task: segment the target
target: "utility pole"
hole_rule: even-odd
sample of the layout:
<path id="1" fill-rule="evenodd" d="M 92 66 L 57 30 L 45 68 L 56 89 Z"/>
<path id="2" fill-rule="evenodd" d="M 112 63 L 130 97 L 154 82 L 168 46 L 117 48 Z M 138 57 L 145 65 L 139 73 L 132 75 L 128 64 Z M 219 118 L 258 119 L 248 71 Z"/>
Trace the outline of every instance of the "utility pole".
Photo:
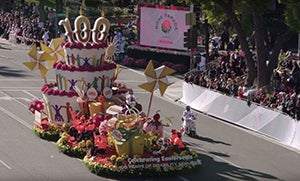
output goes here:
<path id="1" fill-rule="evenodd" d="M 207 67 L 209 64 L 209 31 L 208 24 L 208 20 L 205 16 L 204 20 L 205 36 L 205 52 L 206 56 L 205 54 L 206 62 L 206 68 L 209 68 Z"/>
<path id="2" fill-rule="evenodd" d="M 187 49 L 187 51 L 190 55 L 190 70 L 192 70 L 194 66 L 194 51 L 197 47 L 197 41 L 198 33 L 196 25 L 196 16 L 194 12 L 194 6 L 193 3 L 190 7 L 190 13 L 187 13 L 186 16 L 186 25 L 190 26 L 190 28 L 186 31 L 188 32 L 184 32 L 184 47 L 188 48 Z"/>

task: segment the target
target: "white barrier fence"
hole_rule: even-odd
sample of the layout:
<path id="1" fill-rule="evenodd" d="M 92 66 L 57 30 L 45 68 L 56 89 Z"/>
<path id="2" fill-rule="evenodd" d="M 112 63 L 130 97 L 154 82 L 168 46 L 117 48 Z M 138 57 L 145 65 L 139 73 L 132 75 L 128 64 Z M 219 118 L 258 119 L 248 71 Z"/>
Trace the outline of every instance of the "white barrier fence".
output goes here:
<path id="1" fill-rule="evenodd" d="M 254 104 L 248 106 L 246 101 L 235 98 L 230 97 L 210 90 L 206 88 L 184 82 L 183 85 L 183 93 L 181 101 L 187 105 L 189 105 L 194 109 L 208 114 L 238 125 L 261 133 L 273 138 L 286 145 L 288 145 L 298 149 L 300 149 L 300 124 L 289 116 L 276 111 L 271 110 Z"/>

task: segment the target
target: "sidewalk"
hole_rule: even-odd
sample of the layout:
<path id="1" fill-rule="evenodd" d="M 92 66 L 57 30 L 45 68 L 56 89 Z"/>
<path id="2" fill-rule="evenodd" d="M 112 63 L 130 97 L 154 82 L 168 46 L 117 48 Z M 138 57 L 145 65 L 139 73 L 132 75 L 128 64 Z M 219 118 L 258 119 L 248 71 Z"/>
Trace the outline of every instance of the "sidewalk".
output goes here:
<path id="1" fill-rule="evenodd" d="M 26 45 L 22 44 L 17 44 L 10 42 L 10 41 L 0 37 L 0 48 L 3 49 L 9 49 L 9 47 L 15 47 L 23 49 L 30 49 L 31 46 Z"/>
<path id="2" fill-rule="evenodd" d="M 4 39 L 5 38 L 0 38 L 0 47 L 11 45 L 8 40 Z"/>
<path id="3" fill-rule="evenodd" d="M 166 90 L 165 95 L 164 93 L 164 97 L 166 97 L 168 99 L 175 101 L 177 101 L 181 99 L 183 95 L 183 84 L 184 80 L 179 77 L 175 76 L 171 76 L 170 78 L 169 76 L 169 82 L 172 83 Z"/>

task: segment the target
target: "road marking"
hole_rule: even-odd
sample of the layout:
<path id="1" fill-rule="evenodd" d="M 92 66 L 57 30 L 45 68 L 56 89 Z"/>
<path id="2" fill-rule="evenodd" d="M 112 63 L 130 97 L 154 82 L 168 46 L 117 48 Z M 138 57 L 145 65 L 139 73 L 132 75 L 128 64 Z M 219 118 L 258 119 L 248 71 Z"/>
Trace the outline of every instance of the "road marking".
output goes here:
<path id="1" fill-rule="evenodd" d="M 17 97 L 3 96 L 5 97 L 0 97 L 0 100 L 17 100 L 15 99 L 23 100 L 29 102 L 30 102 L 30 99 L 27 98 Z"/>
<path id="2" fill-rule="evenodd" d="M 12 100 L 18 103 L 24 107 L 28 108 L 28 105 L 26 104 L 24 104 L 16 99 L 15 99 L 4 92 L 0 90 L 0 93 L 5 95 L 6 97 L 10 97 L 11 99 Z"/>
<path id="3" fill-rule="evenodd" d="M 184 181 L 190 181 L 186 178 L 181 176 L 177 176 L 178 179 Z"/>
<path id="4" fill-rule="evenodd" d="M 20 91 L 16 89 L 18 89 L 22 90 L 27 89 L 32 89 L 41 91 L 41 87 L 0 87 L 2 89 L 13 91 Z"/>
<path id="5" fill-rule="evenodd" d="M 25 90 L 23 90 L 24 93 L 34 98 L 35 99 L 39 99 L 39 98 L 29 92 Z"/>
<path id="6" fill-rule="evenodd" d="M 0 58 L 8 59 L 12 59 L 12 58 L 4 56 L 0 56 Z M 1 46 L 0 45 L 0 47 L 1 47 Z"/>
<path id="7" fill-rule="evenodd" d="M 22 119 L 20 118 L 16 115 L 7 110 L 1 106 L 0 105 L 0 110 L 6 114 L 10 117 L 14 119 L 26 127 L 30 129 L 32 129 L 32 126 L 26 122 Z"/>
<path id="8" fill-rule="evenodd" d="M 12 169 L 9 165 L 4 162 L 5 161 L 0 160 L 0 163 L 6 167 L 7 169 L 11 170 Z"/>
<path id="9" fill-rule="evenodd" d="M 5 81 L 14 82 L 12 81 L 17 82 L 22 82 L 27 81 L 25 82 L 30 82 L 34 81 L 43 82 L 43 80 L 41 79 L 18 79 L 20 78 L 16 79 L 10 79 L 4 78 L 6 79 L 0 79 L 0 81 Z M 54 79 L 48 79 L 50 80 L 46 79 L 49 81 L 57 81 Z"/>

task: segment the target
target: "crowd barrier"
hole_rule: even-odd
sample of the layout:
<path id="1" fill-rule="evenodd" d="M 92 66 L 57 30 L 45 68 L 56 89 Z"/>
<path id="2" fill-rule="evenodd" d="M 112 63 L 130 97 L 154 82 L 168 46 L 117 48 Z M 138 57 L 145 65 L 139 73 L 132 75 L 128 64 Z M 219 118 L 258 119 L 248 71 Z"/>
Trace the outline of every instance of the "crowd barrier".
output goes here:
<path id="1" fill-rule="evenodd" d="M 194 109 L 207 114 L 221 119 L 226 121 L 246 128 L 263 134 L 275 139 L 279 142 L 283 144 L 288 145 L 297 149 L 300 149 L 300 127 L 299 122 L 289 116 L 277 111 L 265 108 L 261 106 L 254 104 L 248 105 L 247 101 L 231 97 L 208 89 L 197 85 L 184 82 L 183 85 L 183 93 L 182 97 L 180 101 Z"/>

